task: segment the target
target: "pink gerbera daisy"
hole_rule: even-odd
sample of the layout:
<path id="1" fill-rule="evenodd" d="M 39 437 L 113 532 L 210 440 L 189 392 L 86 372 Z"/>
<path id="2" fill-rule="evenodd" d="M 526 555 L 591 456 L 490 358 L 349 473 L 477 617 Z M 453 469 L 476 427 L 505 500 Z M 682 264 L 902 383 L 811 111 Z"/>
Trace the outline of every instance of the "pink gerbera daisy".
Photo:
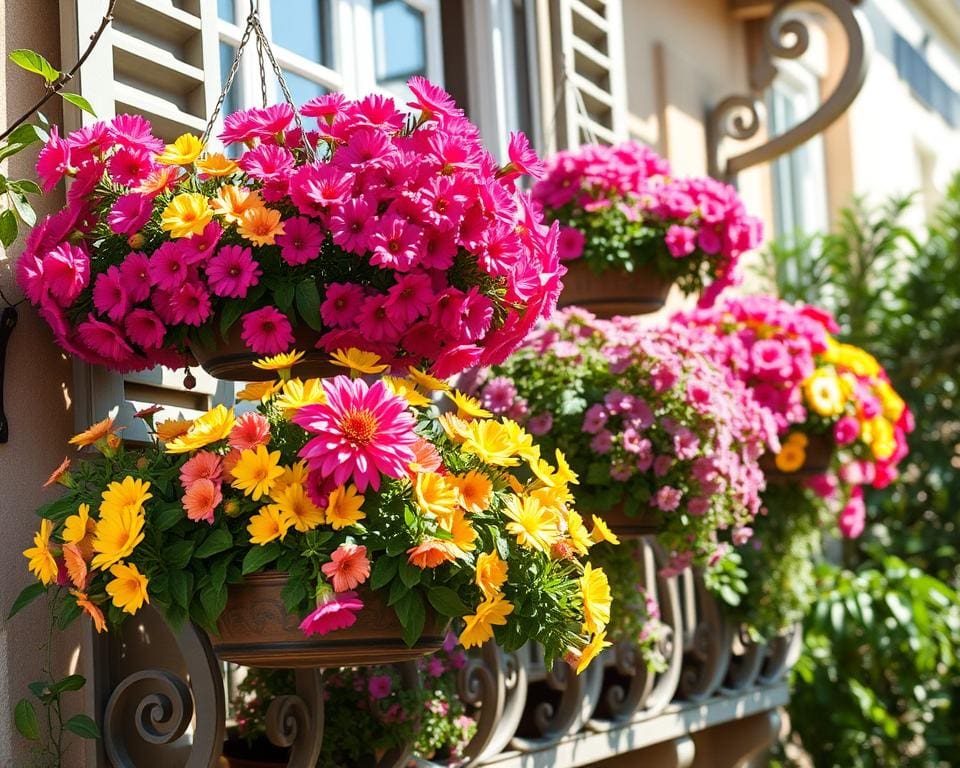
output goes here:
<path id="1" fill-rule="evenodd" d="M 82 342 L 97 354 L 110 360 L 120 361 L 130 357 L 133 353 L 119 329 L 112 325 L 98 320 L 91 314 L 86 321 L 78 325 L 77 332 Z"/>
<path id="2" fill-rule="evenodd" d="M 132 193 L 120 197 L 116 202 L 107 216 L 107 222 L 111 230 L 116 233 L 129 235 L 138 232 L 150 218 L 152 211 L 152 199 L 144 195 Z"/>
<path id="3" fill-rule="evenodd" d="M 369 340 L 376 342 L 389 342 L 396 341 L 404 330 L 393 322 L 388 315 L 386 308 L 387 297 L 383 295 L 374 295 L 365 299 L 356 321 L 362 335 Z"/>
<path id="4" fill-rule="evenodd" d="M 71 168 L 71 149 L 67 143 L 59 134 L 57 126 L 52 126 L 48 140 L 40 151 L 37 159 L 36 168 L 43 190 L 48 193 Z"/>
<path id="5" fill-rule="evenodd" d="M 363 198 L 357 198 L 346 201 L 337 212 L 331 214 L 329 226 L 334 242 L 345 250 L 358 254 L 362 254 L 367 251 L 370 238 L 374 228 L 373 222 L 375 210 L 369 201 Z"/>
<path id="6" fill-rule="evenodd" d="M 116 143 L 128 148 L 143 150 L 153 153 L 160 153 L 164 147 L 164 142 L 152 134 L 152 127 L 149 121 L 139 115 L 122 114 L 115 117 L 107 126 L 107 130 L 111 139 Z"/>
<path id="7" fill-rule="evenodd" d="M 165 241 L 150 257 L 149 271 L 152 283 L 164 291 L 174 291 L 185 281 L 188 275 L 188 267 L 183 249 L 176 241 Z"/>
<path id="8" fill-rule="evenodd" d="M 284 233 L 276 237 L 275 241 L 281 248 L 281 255 L 285 262 L 292 266 L 301 265 L 319 257 L 325 234 L 321 227 L 304 217 L 292 217 L 284 221 Z"/>
<path id="9" fill-rule="evenodd" d="M 288 176 L 294 165 L 294 159 L 289 150 L 275 145 L 263 144 L 244 153 L 237 162 L 238 166 L 250 176 L 262 181 L 268 181 Z"/>
<path id="10" fill-rule="evenodd" d="M 316 437 L 309 441 L 300 452 L 301 457 L 307 459 L 311 469 L 332 478 L 339 485 L 351 480 L 362 494 L 369 486 L 378 491 L 382 475 L 394 478 L 404 477 L 408 465 L 415 457 L 413 446 L 417 439 L 414 429 L 415 422 L 402 398 L 390 393 L 383 381 L 377 381 L 371 386 L 361 379 L 352 380 L 345 375 L 323 380 L 327 403 L 304 406 L 294 417 L 294 421 Z"/>
<path id="11" fill-rule="evenodd" d="M 219 483 L 223 474 L 223 465 L 221 457 L 211 451 L 199 451 L 182 465 L 180 475 L 180 481 L 185 489 L 199 480 L 204 479 Z"/>
<path id="12" fill-rule="evenodd" d="M 343 592 L 354 589 L 365 582 L 370 574 L 370 562 L 367 556 L 367 550 L 365 546 L 348 543 L 343 543 L 331 555 L 331 562 L 324 564 L 321 568 L 322 572 L 330 579 L 336 592 Z"/>
<path id="13" fill-rule="evenodd" d="M 321 317 L 325 325 L 329 327 L 352 328 L 355 324 L 357 315 L 364 301 L 365 297 L 363 290 L 360 286 L 352 283 L 332 283 L 327 286 L 325 301 L 320 305 Z"/>
<path id="14" fill-rule="evenodd" d="M 121 322 L 129 309 L 129 298 L 123 286 L 123 280 L 119 269 L 115 266 L 110 266 L 107 271 L 98 275 L 94 283 L 93 294 L 94 305 L 98 312 L 108 317 L 115 322 Z"/>
<path id="15" fill-rule="evenodd" d="M 317 634 L 324 635 L 332 631 L 351 627 L 356 621 L 356 613 L 363 609 L 364 605 L 355 591 L 348 591 L 338 594 L 334 594 L 327 597 L 300 623 L 299 628 L 307 635 Z"/>
<path id="16" fill-rule="evenodd" d="M 68 243 L 63 243 L 43 257 L 42 270 L 44 282 L 51 295 L 64 307 L 69 306 L 87 285 L 89 280 L 90 262 L 88 255 L 82 248 Z"/>
<path id="17" fill-rule="evenodd" d="M 388 317 L 395 322 L 404 326 L 408 326 L 425 314 L 435 294 L 429 276 L 424 273 L 415 273 L 401 276 L 395 285 L 389 289 L 387 300 L 384 305 Z"/>
<path id="18" fill-rule="evenodd" d="M 270 440 L 270 425 L 266 418 L 259 413 L 251 411 L 243 414 L 238 417 L 229 437 L 229 445 L 233 448 L 239 450 L 255 449 L 260 445 L 266 445 Z"/>
<path id="19" fill-rule="evenodd" d="M 210 257 L 214 252 L 224 231 L 221 225 L 215 221 L 211 221 L 205 227 L 202 233 L 183 239 L 178 243 L 183 250 L 184 257 L 189 265 L 197 264 Z"/>
<path id="20" fill-rule="evenodd" d="M 162 346 L 166 332 L 166 327 L 158 315 L 148 309 L 138 308 L 131 311 L 124 320 L 124 330 L 131 340 L 144 349 L 158 349 Z"/>
<path id="21" fill-rule="evenodd" d="M 208 479 L 202 478 L 192 483 L 186 488 L 182 502 L 189 519 L 196 522 L 203 520 L 211 524 L 214 522 L 215 509 L 222 502 L 222 493 L 220 483 L 216 483 Z"/>
<path id="22" fill-rule="evenodd" d="M 244 298 L 251 287 L 256 286 L 263 271 L 254 259 L 250 248 L 237 245 L 229 245 L 221 248 L 206 266 L 206 275 L 210 288 L 215 295 L 234 298 Z"/>
<path id="23" fill-rule="evenodd" d="M 116 152 L 108 161 L 107 168 L 112 181 L 122 185 L 132 187 L 140 184 L 154 170 L 154 164 L 151 153 L 139 148 L 134 149 L 123 147 Z"/>
<path id="24" fill-rule="evenodd" d="M 200 326 L 208 319 L 211 313 L 211 302 L 209 293 L 201 282 L 190 281 L 185 283 L 170 295 L 170 307 L 173 320 L 177 323 L 183 323 L 193 326 Z"/>
<path id="25" fill-rule="evenodd" d="M 268 306 L 245 314 L 242 319 L 242 340 L 254 353 L 261 355 L 271 355 L 283 353 L 290 349 L 294 341 L 291 324 L 288 318 L 275 307 Z"/>

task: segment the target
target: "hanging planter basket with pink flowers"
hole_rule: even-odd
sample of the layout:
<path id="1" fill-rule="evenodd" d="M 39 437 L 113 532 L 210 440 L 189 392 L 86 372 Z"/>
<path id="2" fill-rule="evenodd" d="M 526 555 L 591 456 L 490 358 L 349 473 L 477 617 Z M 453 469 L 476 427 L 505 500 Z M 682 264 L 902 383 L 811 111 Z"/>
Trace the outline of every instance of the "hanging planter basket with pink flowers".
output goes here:
<path id="1" fill-rule="evenodd" d="M 512 135 L 508 161 L 501 165 L 482 147 L 477 129 L 443 90 L 418 76 L 409 81 L 411 112 L 380 94 L 353 101 L 336 92 L 315 98 L 298 108 L 287 102 L 227 115 L 218 139 L 232 152 L 224 153 L 207 144 L 217 114 L 202 137 L 186 134 L 165 146 L 142 116 L 121 115 L 60 137 L 55 128 L 39 156 L 37 170 L 46 192 L 68 176 L 67 208 L 43 220 L 32 232 L 18 264 L 19 282 L 64 349 L 88 362 L 121 372 L 199 360 L 212 374 L 238 380 L 257 376 L 250 364 L 259 356 L 281 353 L 295 346 L 326 353 L 349 346 L 374 353 L 401 372 L 414 365 L 444 378 L 475 365 L 501 362 L 521 341 L 537 319 L 554 308 L 565 270 L 557 260 L 557 227 L 545 227 L 538 208 L 516 182 L 524 174 L 539 174 L 543 166 L 523 135 Z"/>
<path id="2" fill-rule="evenodd" d="M 533 188 L 534 199 L 544 208 L 546 219 L 560 223 L 559 252 L 569 269 L 560 300 L 560 306 L 580 305 L 602 318 L 649 313 L 661 309 L 673 284 L 686 294 L 700 294 L 701 303 L 709 305 L 723 289 L 737 281 L 737 265 L 741 254 L 759 244 L 761 229 L 759 220 L 747 214 L 734 188 L 708 177 L 673 178 L 668 163 L 648 148 L 631 141 L 614 147 L 592 144 L 559 153 L 549 160 L 545 176 Z"/>

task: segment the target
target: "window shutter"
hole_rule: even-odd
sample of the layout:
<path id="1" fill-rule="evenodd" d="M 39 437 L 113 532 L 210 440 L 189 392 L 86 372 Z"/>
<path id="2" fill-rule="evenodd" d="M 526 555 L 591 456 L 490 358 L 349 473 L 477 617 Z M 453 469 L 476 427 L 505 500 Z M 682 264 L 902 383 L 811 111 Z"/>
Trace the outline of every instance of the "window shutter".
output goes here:
<path id="1" fill-rule="evenodd" d="M 616 143 L 626 138 L 626 100 L 622 10 L 621 0 L 556 0 L 551 4 L 554 54 L 554 82 L 563 84 L 561 108 L 558 112 L 556 129 L 559 146 L 571 148 L 594 139 L 608 143 Z"/>
<path id="2" fill-rule="evenodd" d="M 96 119 L 108 119 L 119 113 L 139 113 L 152 122 L 154 133 L 169 142 L 186 131 L 200 135 L 220 93 L 216 0 L 119 0 L 114 11 L 114 20 L 70 87 L 86 98 L 97 112 L 96 118 L 64 104 L 65 129 L 73 130 Z M 176 416 L 192 418 L 215 403 L 233 403 L 235 385 L 211 378 L 198 368 L 192 369 L 198 385 L 190 391 L 183 386 L 184 372 L 159 368 L 138 374 L 118 375 L 93 366 L 76 363 L 75 384 L 77 421 L 84 425 L 109 414 L 128 426 L 123 437 L 139 441 L 148 438 L 144 423 L 131 417 L 140 408 L 157 403 L 165 409 L 155 417 L 159 420 Z M 75 62 L 95 31 L 108 5 L 107 0 L 60 0 L 62 61 Z"/>

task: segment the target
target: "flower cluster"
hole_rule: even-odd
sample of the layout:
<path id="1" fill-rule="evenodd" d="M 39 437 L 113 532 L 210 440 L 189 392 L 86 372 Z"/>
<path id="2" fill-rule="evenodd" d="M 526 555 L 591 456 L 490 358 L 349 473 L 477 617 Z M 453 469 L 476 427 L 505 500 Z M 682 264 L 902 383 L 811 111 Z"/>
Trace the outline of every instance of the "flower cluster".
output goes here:
<path id="1" fill-rule="evenodd" d="M 717 560 L 728 550 L 719 533 L 727 529 L 736 544 L 751 536 L 750 522 L 759 509 L 763 475 L 757 462 L 766 445 L 778 447 L 775 426 L 767 411 L 757 406 L 745 386 L 694 348 L 698 341 L 680 328 L 651 330 L 632 317 L 601 321 L 581 309 L 568 308 L 539 326 L 509 361 L 486 372 L 470 384 L 488 410 L 520 420 L 546 446 L 563 451 L 582 481 L 576 500 L 585 509 L 602 513 L 622 503 L 626 512 L 662 518 L 665 529 L 660 538 L 672 554 L 671 570 Z"/>
<path id="2" fill-rule="evenodd" d="M 41 510 L 42 527 L 26 557 L 41 583 L 70 585 L 70 601 L 104 627 L 104 612 L 115 623 L 153 598 L 174 626 L 188 617 L 211 631 L 226 602 L 228 585 L 266 567 L 289 574 L 282 600 L 307 635 L 330 633 L 353 625 L 368 593 L 387 590 L 409 645 L 422 633 L 426 604 L 461 625 L 459 640 L 467 649 L 494 638 L 508 649 L 537 639 L 551 658 L 566 656 L 582 670 L 603 647 L 611 597 L 605 574 L 582 560 L 594 543 L 609 537 L 601 522 L 590 530 L 573 507 L 569 485 L 577 479 L 558 450 L 547 462 L 527 431 L 509 419 L 492 419 L 469 397 L 447 391 L 457 410 L 441 414 L 428 395 L 446 385 L 415 368 L 411 379 L 385 378 L 369 383 L 358 375 L 378 362 L 371 354 L 349 349 L 337 356 L 355 375 L 303 381 L 290 375 L 301 353 L 285 354 L 258 362 L 263 369 L 279 371 L 279 379 L 250 385 L 238 397 L 252 408 L 239 413 L 219 405 L 193 421 L 157 423 L 157 445 L 143 451 L 122 446 L 108 419 L 73 440 L 99 449 L 100 457 L 58 470 L 56 480 L 68 488 L 67 495 Z"/>
<path id="3" fill-rule="evenodd" d="M 632 141 L 616 146 L 589 145 L 559 153 L 548 161 L 546 176 L 533 187 L 534 199 L 544 207 L 547 218 L 561 223 L 560 256 L 562 260 L 582 258 L 596 271 L 617 268 L 631 271 L 640 266 L 653 266 L 661 275 L 675 280 L 686 293 L 701 291 L 708 281 L 713 281 L 700 301 L 709 305 L 723 289 L 737 281 L 736 267 L 741 254 L 757 246 L 762 233 L 760 220 L 748 215 L 734 188 L 708 177 L 673 178 L 668 163 L 649 149 Z"/>
<path id="4" fill-rule="evenodd" d="M 830 315 L 809 305 L 792 305 L 773 296 L 730 297 L 713 308 L 681 313 L 674 317 L 673 324 L 706 332 L 717 338 L 712 353 L 751 389 L 756 400 L 772 412 L 784 445 L 775 458 L 775 468 L 784 473 L 800 472 L 808 461 L 813 445 L 826 444 L 834 455 L 829 465 L 839 473 L 818 474 L 807 481 L 818 496 L 840 502 L 840 527 L 846 536 L 857 537 L 863 530 L 865 514 L 861 485 L 884 487 L 896 477 L 897 465 L 907 454 L 906 436 L 913 428 L 913 418 L 875 358 L 860 348 L 838 342 L 832 335 L 838 330 Z"/>
<path id="5" fill-rule="evenodd" d="M 500 167 L 483 147 L 477 130 L 445 92 L 420 77 L 409 81 L 415 113 L 406 114 L 389 98 L 376 94 L 354 102 L 336 93 L 315 98 L 300 108 L 303 118 L 316 118 L 317 128 L 304 134 L 294 125 L 294 108 L 284 104 L 228 115 L 220 140 L 241 150 L 235 158 L 207 150 L 198 138 L 187 133 L 165 147 L 142 116 L 121 115 L 61 137 L 54 128 L 36 164 L 43 187 L 51 190 L 64 176 L 71 178 L 66 209 L 42 221 L 32 232 L 17 268 L 20 284 L 66 351 L 119 372 L 181 363 L 191 348 L 215 348 L 218 337 L 239 339 L 257 355 L 277 354 L 306 341 L 328 352 L 348 346 L 375 352 L 392 365 L 428 367 L 441 376 L 504 359 L 539 317 L 553 310 L 564 270 L 557 259 L 557 227 L 546 228 L 528 195 L 515 184 L 520 175 L 541 173 L 542 165 L 521 134 L 512 135 L 508 163 Z"/>
<path id="6" fill-rule="evenodd" d="M 378 667 L 346 668 L 330 672 L 325 679 L 324 706 L 325 732 L 317 768 L 335 768 L 360 764 L 365 757 L 412 744 L 416 755 L 437 764 L 459 765 L 463 750 L 476 730 L 476 720 L 467 714 L 457 691 L 457 674 L 467 662 L 464 652 L 455 647 L 456 637 L 449 635 L 442 651 L 419 661 L 421 687 L 410 687 L 392 666 Z M 238 734 L 250 748 L 265 737 L 267 710 L 272 699 L 295 692 L 293 672 L 286 670 L 249 669 L 238 687 L 233 705 Z"/>

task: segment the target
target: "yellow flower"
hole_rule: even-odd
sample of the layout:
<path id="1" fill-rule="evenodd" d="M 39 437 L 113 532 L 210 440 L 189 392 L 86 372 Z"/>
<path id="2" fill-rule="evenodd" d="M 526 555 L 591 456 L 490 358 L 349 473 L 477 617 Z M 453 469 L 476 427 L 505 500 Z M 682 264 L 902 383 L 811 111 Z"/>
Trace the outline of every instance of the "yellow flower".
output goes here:
<path id="1" fill-rule="evenodd" d="M 516 454 L 526 461 L 531 462 L 540 457 L 540 450 L 539 446 L 534 444 L 532 435 L 528 433 L 515 421 L 508 419 L 503 419 L 502 424 L 507 434 L 510 441 L 514 446 L 514 450 Z"/>
<path id="2" fill-rule="evenodd" d="M 288 419 L 301 408 L 307 405 L 325 403 L 326 399 L 321 380 L 316 378 L 307 379 L 305 382 L 298 378 L 292 378 L 283 384 L 282 393 L 275 399 L 275 404 L 283 414 Z"/>
<path id="3" fill-rule="evenodd" d="M 325 512 L 316 506 L 306 493 L 303 485 L 295 483 L 290 485 L 280 493 L 273 496 L 273 497 L 282 514 L 289 514 L 297 531 L 304 532 L 314 529 L 325 521 Z"/>
<path id="4" fill-rule="evenodd" d="M 128 565 L 118 564 L 110 568 L 110 574 L 115 577 L 106 586 L 106 591 L 112 598 L 113 605 L 127 613 L 134 614 L 143 606 L 144 602 L 149 603 L 149 596 L 147 591 L 148 581 L 147 577 L 139 572 L 136 566 L 132 563 Z"/>
<path id="5" fill-rule="evenodd" d="M 520 546 L 537 549 L 547 554 L 560 537 L 556 517 L 552 510 L 542 506 L 539 500 L 528 496 L 524 497 L 510 496 L 506 502 L 505 513 L 513 522 L 507 523 L 506 527 L 508 531 L 516 536 Z"/>
<path id="6" fill-rule="evenodd" d="M 283 235 L 285 231 L 280 212 L 276 210 L 263 207 L 249 209 L 243 214 L 238 225 L 237 230 L 240 235 L 256 245 L 274 245 L 276 235 Z"/>
<path id="7" fill-rule="evenodd" d="M 891 422 L 895 423 L 899 421 L 906 407 L 905 403 L 888 382 L 884 380 L 879 380 L 874 385 L 874 390 L 881 402 L 883 410 L 883 415 Z"/>
<path id="8" fill-rule="evenodd" d="M 593 528 L 591 532 L 591 539 L 596 543 L 603 541 L 616 545 L 620 543 L 618 537 L 610 530 L 605 521 L 595 515 L 592 515 Z"/>
<path id="9" fill-rule="evenodd" d="M 155 428 L 157 437 L 161 442 L 168 443 L 186 434 L 191 426 L 193 422 L 187 419 L 169 419 L 156 423 Z"/>
<path id="10" fill-rule="evenodd" d="M 374 374 L 381 373 L 390 367 L 386 364 L 380 364 L 380 357 L 374 353 L 360 350 L 356 348 L 350 348 L 345 350 L 341 349 L 334 352 L 331 356 L 331 363 L 336 366 L 347 368 L 359 374 Z"/>
<path id="11" fill-rule="evenodd" d="M 289 370 L 301 360 L 304 356 L 304 352 L 294 350 L 293 351 L 259 359 L 253 363 L 253 366 L 261 370 L 274 371 L 280 371 Z"/>
<path id="12" fill-rule="evenodd" d="M 381 379 L 391 392 L 393 394 L 406 400 L 409 405 L 413 407 L 427 407 L 431 405 L 432 401 L 416 389 L 415 383 L 407 379 L 383 375 Z"/>
<path id="13" fill-rule="evenodd" d="M 839 378 L 835 372 L 821 368 L 816 371 L 804 382 L 803 386 L 806 399 L 812 409 L 818 414 L 826 417 L 837 416 L 843 413 L 846 398 Z"/>
<path id="14" fill-rule="evenodd" d="M 871 420 L 871 439 L 870 444 L 871 450 L 875 458 L 881 461 L 885 461 L 891 457 L 896 449 L 895 435 L 893 425 L 882 416 L 878 416 Z"/>
<path id="15" fill-rule="evenodd" d="M 805 449 L 809 444 L 809 438 L 803 433 L 794 431 L 789 434 L 787 438 L 786 443 L 797 446 L 800 448 Z"/>
<path id="16" fill-rule="evenodd" d="M 496 552 L 482 553 L 477 557 L 475 583 L 487 600 L 498 594 L 507 577 L 508 566 L 506 562 L 502 560 Z"/>
<path id="17" fill-rule="evenodd" d="M 600 654 L 604 649 L 613 645 L 606 640 L 606 631 L 601 631 L 596 634 L 580 653 L 579 660 L 576 667 L 576 672 L 578 675 L 585 671 L 594 658 Z"/>
<path id="18" fill-rule="evenodd" d="M 781 448 L 781 451 L 775 456 L 775 466 L 779 471 L 789 473 L 798 471 L 804 464 L 806 460 L 806 451 L 799 443 L 787 441 Z"/>
<path id="19" fill-rule="evenodd" d="M 360 511 L 364 501 L 363 495 L 358 492 L 355 485 L 351 484 L 347 486 L 340 486 L 329 494 L 326 516 L 327 523 L 337 530 L 350 526 L 366 518 L 365 512 Z"/>
<path id="20" fill-rule="evenodd" d="M 154 496 L 149 490 L 152 484 L 128 475 L 120 482 L 112 481 L 101 495 L 102 499 L 99 509 L 101 515 L 130 513 L 137 514 L 142 513 L 145 502 Z"/>
<path id="21" fill-rule="evenodd" d="M 583 604 L 584 618 L 583 628 L 585 632 L 594 633 L 601 632 L 610 620 L 610 610 L 612 599 L 609 583 L 606 575 L 602 569 L 594 568 L 589 562 L 584 565 L 584 572 L 579 582 Z"/>
<path id="22" fill-rule="evenodd" d="M 197 159 L 203 150 L 203 145 L 199 138 L 191 134 L 187 133 L 178 137 L 173 144 L 166 145 L 164 152 L 156 157 L 157 163 L 164 165 L 189 165 Z"/>
<path id="23" fill-rule="evenodd" d="M 507 622 L 506 617 L 512 613 L 514 606 L 500 595 L 484 601 L 478 605 L 475 614 L 464 617 L 465 627 L 459 637 L 460 644 L 467 649 L 481 645 L 493 636 L 493 626 L 504 626 Z"/>
<path id="24" fill-rule="evenodd" d="M 290 515 L 282 512 L 277 504 L 270 504 L 262 507 L 258 513 L 250 518 L 247 530 L 250 536 L 250 543 L 264 545 L 277 539 L 283 540 L 289 529 L 295 523 Z"/>
<path id="25" fill-rule="evenodd" d="M 466 429 L 467 435 L 462 447 L 465 452 L 476 455 L 487 464 L 504 467 L 517 466 L 520 462 L 517 457 L 518 447 L 505 425 L 499 422 L 490 420 L 469 422 Z"/>
<path id="26" fill-rule="evenodd" d="M 446 395 L 457 407 L 457 416 L 468 419 L 475 418 L 488 418 L 493 415 L 490 411 L 483 409 L 479 400 L 463 393 L 456 391 L 451 392 L 447 391 Z"/>
<path id="27" fill-rule="evenodd" d="M 475 514 L 486 511 L 492 499 L 493 484 L 489 477 L 481 472 L 472 470 L 463 475 L 448 478 L 448 483 L 456 489 L 459 503 L 468 511 Z"/>
<path id="28" fill-rule="evenodd" d="M 449 384 L 443 380 L 435 377 L 412 366 L 411 365 L 408 369 L 410 378 L 419 386 L 423 389 L 429 391 L 448 391 L 450 388 Z"/>
<path id="29" fill-rule="evenodd" d="M 237 164 L 222 153 L 211 153 L 205 157 L 196 161 L 196 168 L 204 177 L 223 177 L 231 175 L 235 173 L 239 170 Z"/>
<path id="30" fill-rule="evenodd" d="M 469 435 L 469 422 L 459 417 L 452 413 L 445 413 L 438 416 L 438 421 L 449 439 L 458 444 L 463 443 Z"/>
<path id="31" fill-rule="evenodd" d="M 425 472 L 417 475 L 415 483 L 415 497 L 419 508 L 424 515 L 443 519 L 452 515 L 458 501 L 456 489 L 445 481 L 444 477 L 434 472 Z"/>
<path id="32" fill-rule="evenodd" d="M 557 462 L 557 469 L 554 476 L 558 482 L 565 484 L 579 484 L 578 476 L 570 467 L 563 453 L 557 448 L 555 454 Z"/>
<path id="33" fill-rule="evenodd" d="M 234 488 L 241 490 L 255 501 L 268 494 L 276 481 L 285 472 L 279 465 L 281 455 L 280 451 L 269 452 L 264 445 L 258 445 L 255 450 L 247 449 L 242 451 L 239 460 L 232 470 L 234 479 L 231 484 Z"/>
<path id="34" fill-rule="evenodd" d="M 213 213 L 205 196 L 198 193 L 182 193 L 175 196 L 163 211 L 161 215 L 161 227 L 163 231 L 170 232 L 171 238 L 183 238 L 201 234 L 213 217 Z"/>
<path id="35" fill-rule="evenodd" d="M 167 443 L 165 452 L 173 454 L 185 453 L 195 451 L 210 444 L 227 438 L 235 424 L 234 410 L 225 408 L 221 403 L 195 420 L 185 434 Z"/>
<path id="36" fill-rule="evenodd" d="M 575 549 L 582 555 L 586 554 L 593 542 L 580 514 L 573 510 L 568 510 L 566 515 L 567 531 L 567 535 Z"/>
<path id="37" fill-rule="evenodd" d="M 41 520 L 40 530 L 34 535 L 34 547 L 24 550 L 23 554 L 28 560 L 28 568 L 42 584 L 49 585 L 56 580 L 58 573 L 58 567 L 55 559 L 50 549 L 50 538 L 53 527 L 52 521 L 45 518 Z"/>
<path id="38" fill-rule="evenodd" d="M 91 445 L 106 437 L 111 433 L 113 426 L 113 419 L 108 417 L 91 426 L 86 430 L 70 438 L 69 444 L 75 445 L 79 448 Z"/>
<path id="39" fill-rule="evenodd" d="M 94 528 L 94 521 L 90 519 L 89 514 L 90 508 L 88 504 L 83 503 L 79 505 L 77 513 L 70 516 L 66 519 L 62 535 L 65 543 L 72 544 L 80 544 Z"/>
<path id="40" fill-rule="evenodd" d="M 235 396 L 238 401 L 257 401 L 266 402 L 269 398 L 283 387 L 284 382 L 278 380 L 274 381 L 250 382 L 239 392 Z"/>
<path id="41" fill-rule="evenodd" d="M 248 211 L 265 207 L 258 191 L 246 187 L 230 185 L 224 185 L 219 189 L 217 197 L 210 201 L 210 206 L 215 213 L 224 217 L 226 221 L 236 224 L 240 222 L 244 214 Z"/>
<path id="42" fill-rule="evenodd" d="M 290 466 L 283 466 L 283 473 L 275 482 L 271 490 L 271 495 L 274 500 L 290 486 L 296 484 L 305 485 L 308 473 L 306 462 L 301 460 Z"/>
<path id="43" fill-rule="evenodd" d="M 106 569 L 132 554 L 135 548 L 144 538 L 143 527 L 146 519 L 142 512 L 136 512 L 129 507 L 111 507 L 110 512 L 103 512 L 95 527 L 93 545 L 93 550 L 97 553 L 92 560 L 92 567 Z"/>

